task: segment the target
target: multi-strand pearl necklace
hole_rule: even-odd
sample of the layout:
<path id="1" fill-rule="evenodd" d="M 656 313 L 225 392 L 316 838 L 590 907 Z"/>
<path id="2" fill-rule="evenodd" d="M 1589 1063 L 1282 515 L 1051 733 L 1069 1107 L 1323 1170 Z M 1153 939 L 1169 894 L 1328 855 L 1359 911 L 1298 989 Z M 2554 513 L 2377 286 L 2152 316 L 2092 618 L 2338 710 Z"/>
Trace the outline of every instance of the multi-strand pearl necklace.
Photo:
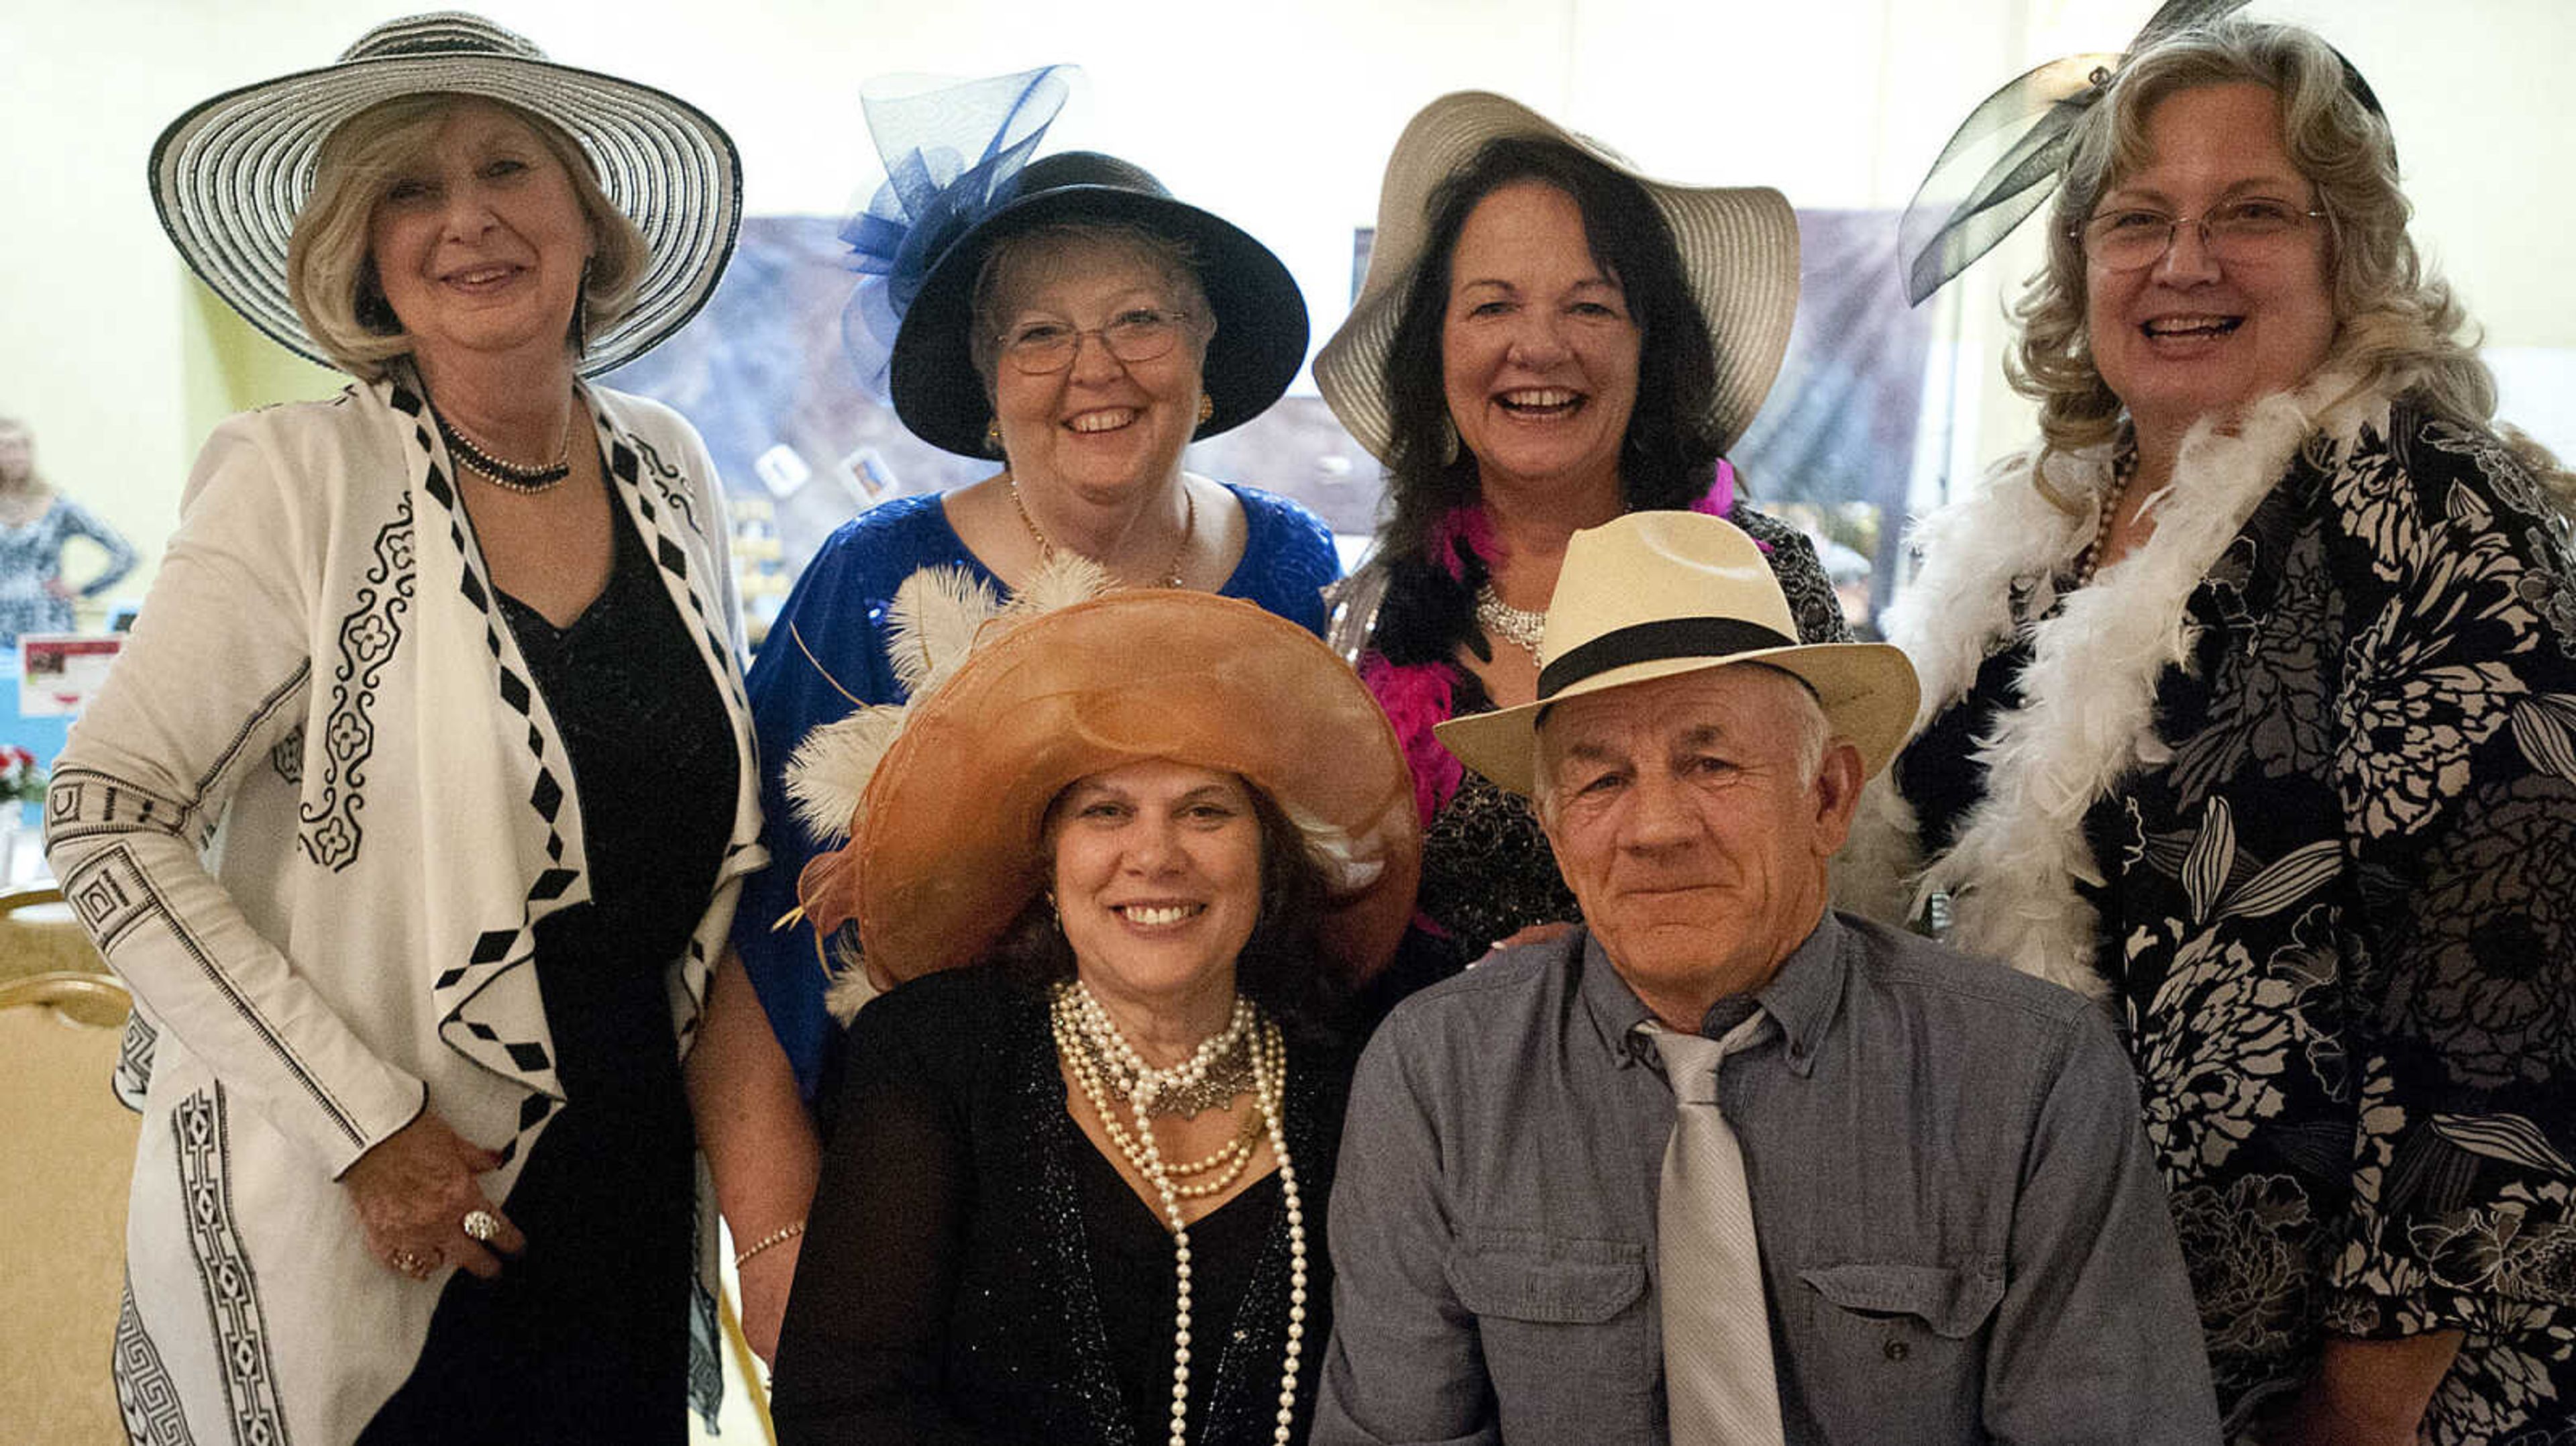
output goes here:
<path id="1" fill-rule="evenodd" d="M 1300 1195 L 1284 1132 L 1285 1047 L 1280 1028 L 1238 995 L 1227 1029 L 1203 1042 L 1187 1061 L 1169 1070 L 1155 1070 L 1137 1055 L 1090 991 L 1078 979 L 1054 986 L 1051 1016 L 1057 1050 L 1119 1150 L 1156 1191 L 1174 1239 L 1176 1284 L 1175 1337 L 1170 1446 L 1185 1446 L 1192 1338 L 1192 1255 L 1180 1202 L 1189 1191 L 1173 1182 L 1178 1171 L 1164 1163 L 1150 1127 L 1149 1097 L 1194 1083 L 1229 1046 L 1223 1041 L 1258 1032 L 1252 1050 L 1255 1099 L 1278 1169 L 1290 1248 L 1289 1307 L 1274 1441 L 1282 1446 L 1291 1442 L 1306 1300 L 1306 1246 Z M 1113 1078 L 1122 1077 L 1135 1128 L 1130 1137 L 1112 1109 L 1115 1101 L 1095 1059 L 1105 1062 Z"/>

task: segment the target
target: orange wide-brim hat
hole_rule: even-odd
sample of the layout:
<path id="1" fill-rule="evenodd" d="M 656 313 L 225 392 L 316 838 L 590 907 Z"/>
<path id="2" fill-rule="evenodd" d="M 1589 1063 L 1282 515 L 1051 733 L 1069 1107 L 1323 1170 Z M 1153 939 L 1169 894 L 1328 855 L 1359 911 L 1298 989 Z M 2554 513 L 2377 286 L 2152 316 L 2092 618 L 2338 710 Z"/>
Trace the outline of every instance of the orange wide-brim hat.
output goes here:
<path id="1" fill-rule="evenodd" d="M 1264 793 L 1325 848 L 1335 887 L 1321 928 L 1327 967 L 1354 984 L 1375 973 L 1391 955 L 1412 911 L 1421 855 L 1411 776 L 1383 710 L 1345 662 L 1307 631 L 1246 602 L 1191 591 L 1128 590 L 1042 614 L 977 647 L 958 671 L 917 702 L 868 781 L 847 848 L 818 858 L 799 880 L 800 904 L 820 929 L 855 919 L 866 971 L 882 987 L 979 959 L 1049 879 L 1044 822 L 1054 799 L 1076 779 L 1134 762 L 1161 758 L 1236 774 Z"/>

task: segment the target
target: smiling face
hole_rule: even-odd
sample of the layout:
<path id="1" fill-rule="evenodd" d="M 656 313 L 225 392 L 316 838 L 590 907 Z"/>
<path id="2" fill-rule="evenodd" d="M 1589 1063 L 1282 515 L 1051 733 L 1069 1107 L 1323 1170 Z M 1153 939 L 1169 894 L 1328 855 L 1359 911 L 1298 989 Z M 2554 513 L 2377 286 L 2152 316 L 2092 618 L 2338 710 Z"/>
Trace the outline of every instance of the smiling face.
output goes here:
<path id="1" fill-rule="evenodd" d="M 1261 904 L 1261 833 L 1248 788 L 1233 774 L 1157 759 L 1086 776 L 1064 791 L 1051 813 L 1054 896 L 1064 935 L 1075 956 L 1077 974 L 1116 1016 L 1138 1012 L 1184 1015 L 1214 999 L 1230 1004 L 1235 988 L 1234 964 L 1254 928 Z"/>
<path id="2" fill-rule="evenodd" d="M 1778 670 L 1738 664 L 1571 697 L 1548 711 L 1540 731 L 1541 820 L 1558 865 L 1618 973 L 1667 1023 L 1692 1029 L 1715 998 L 1759 988 L 1819 921 L 1826 903 L 1827 862 L 1846 834 L 1861 781 L 1858 753 L 1848 744 L 1826 748 L 1815 771 L 1802 768 L 1803 685 Z"/>
<path id="3" fill-rule="evenodd" d="M 975 320 L 1001 337 L 1019 336 L 1039 327 L 1082 331 L 1070 367 L 1050 374 L 1027 375 L 1005 354 L 991 363 L 995 413 L 1011 473 L 1024 489 L 1068 488 L 1096 504 L 1109 504 L 1141 488 L 1176 486 L 1182 455 L 1197 426 L 1203 356 L 1210 332 L 1205 303 L 1137 246 L 1077 235 L 1015 250 L 1003 259 L 991 302 Z M 1149 313 L 1192 313 L 1172 349 L 1145 361 L 1125 362 L 1112 355 L 1097 329 Z"/>
<path id="4" fill-rule="evenodd" d="M 529 354 L 563 356 L 584 262 L 592 250 L 591 230 L 564 165 L 525 120 L 488 102 L 458 101 L 422 152 L 398 169 L 369 214 L 368 249 L 386 300 L 402 323 L 424 372 Z"/>
<path id="5" fill-rule="evenodd" d="M 1471 210 L 1450 257 L 1450 289 L 1442 334 L 1443 385 L 1450 415 L 1486 486 L 1535 490 L 1595 489 L 1612 506 L 1619 495 L 1618 456 L 1636 398 L 1640 337 L 1619 282 L 1591 254 L 1581 212 L 1572 196 L 1546 183 L 1525 180 L 1494 189 Z"/>
<path id="6" fill-rule="evenodd" d="M 2327 358 L 2337 327 L 2328 277 L 2328 241 L 2322 225 L 2303 224 L 2284 237 L 2221 263 L 2208 252 L 2195 225 L 2178 225 L 2166 256 L 2139 271 L 2117 272 L 2087 261 L 2087 325 L 2095 363 L 2104 382 L 2129 410 L 2143 441 L 2176 440 L 2197 420 L 2298 385 Z M 2238 82 L 2180 91 L 2156 104 L 2145 122 L 2152 161 L 2106 189 L 2093 215 L 2135 210 L 2191 219 L 2235 203 L 2269 200 L 2294 213 L 2316 208 L 2315 191 L 2283 148 L 2278 100 L 2266 86 Z"/>

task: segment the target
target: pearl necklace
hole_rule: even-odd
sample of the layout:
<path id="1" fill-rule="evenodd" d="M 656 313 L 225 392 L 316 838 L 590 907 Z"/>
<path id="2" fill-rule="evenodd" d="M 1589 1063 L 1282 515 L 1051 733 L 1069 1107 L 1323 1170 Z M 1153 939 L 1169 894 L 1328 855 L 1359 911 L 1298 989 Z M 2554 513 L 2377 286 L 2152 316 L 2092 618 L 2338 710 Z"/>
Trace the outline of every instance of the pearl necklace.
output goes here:
<path id="1" fill-rule="evenodd" d="M 2125 448 L 2114 457 L 2114 483 L 2097 498 L 2096 524 L 2092 539 L 2081 554 L 2072 591 L 2082 589 L 2092 584 L 2113 527 L 2125 504 L 2125 500 L 2137 473 L 2137 455 L 2134 448 Z"/>
<path id="2" fill-rule="evenodd" d="M 1252 1052 L 1243 1046 L 1250 1037 L 1247 1024 L 1237 1018 L 1225 1032 L 1206 1043 L 1204 1061 L 1194 1056 L 1192 1063 L 1200 1066 L 1195 1078 L 1184 1080 L 1176 1073 L 1163 1082 L 1147 1106 L 1149 1114 L 1193 1118 L 1206 1110 L 1225 1108 L 1252 1087 Z M 1099 1019 L 1086 1018 L 1078 1039 L 1085 1064 L 1113 1081 L 1121 1099 L 1132 1096 L 1140 1062 L 1128 1051 L 1122 1059 L 1123 1040 L 1102 1015 Z"/>
<path id="3" fill-rule="evenodd" d="M 1489 634 L 1516 644 L 1528 654 L 1534 665 L 1539 664 L 1546 619 L 1545 612 L 1520 609 L 1503 602 L 1489 580 L 1479 586 L 1475 598 L 1475 616 Z"/>
<path id="4" fill-rule="evenodd" d="M 1124 1040 L 1090 991 L 1078 980 L 1057 983 L 1053 988 L 1051 1020 L 1058 1051 L 1123 1154 L 1155 1188 L 1174 1239 L 1176 1288 L 1174 1365 L 1169 1446 L 1185 1446 L 1192 1338 L 1192 1262 L 1187 1225 L 1179 1207 L 1185 1191 L 1172 1180 L 1177 1171 L 1164 1163 L 1151 1131 L 1146 1101 L 1149 1078 L 1171 1080 L 1188 1073 L 1194 1064 L 1202 1074 L 1218 1040 L 1239 1031 L 1259 1033 L 1253 1056 L 1256 1101 L 1278 1169 L 1290 1247 L 1289 1305 L 1274 1442 L 1281 1446 L 1291 1443 L 1306 1298 L 1306 1250 L 1301 1199 L 1284 1132 L 1283 1100 L 1286 1071 L 1284 1039 L 1276 1022 L 1261 1019 L 1249 1001 L 1238 996 L 1227 1030 L 1203 1043 L 1188 1061 L 1170 1071 L 1152 1071 Z M 1140 1088 L 1130 1096 L 1136 1133 L 1129 1137 L 1109 1108 L 1080 1040 L 1100 1027 L 1117 1045 L 1101 1052 L 1120 1068 L 1133 1061 Z"/>
<path id="5" fill-rule="evenodd" d="M 1184 482 L 1182 489 L 1185 505 L 1184 527 L 1159 585 L 1171 589 L 1184 587 L 1184 566 L 1195 525 L 1195 498 Z M 1052 558 L 1057 550 L 1051 538 L 1039 526 L 1026 506 L 1014 476 L 1004 473 L 1006 487 L 1020 519 L 1039 549 L 1041 565 Z"/>

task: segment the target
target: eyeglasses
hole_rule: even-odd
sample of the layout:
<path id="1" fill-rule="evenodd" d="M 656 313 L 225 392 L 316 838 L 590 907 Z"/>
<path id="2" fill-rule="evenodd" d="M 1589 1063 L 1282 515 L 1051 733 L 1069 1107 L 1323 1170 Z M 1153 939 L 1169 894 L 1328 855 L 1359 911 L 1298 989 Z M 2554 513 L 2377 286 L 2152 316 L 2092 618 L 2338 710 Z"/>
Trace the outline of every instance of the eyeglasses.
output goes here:
<path id="1" fill-rule="evenodd" d="M 1082 337 L 1095 335 L 1111 356 L 1124 363 L 1140 363 L 1157 359 L 1172 350 L 1191 315 L 1187 311 L 1147 309 L 1129 310 L 1099 328 L 1078 328 L 1054 321 L 1029 321 L 997 337 L 1002 353 L 1021 374 L 1047 375 L 1064 371 L 1074 363 Z"/>
<path id="2" fill-rule="evenodd" d="M 2079 229 L 2086 258 L 2112 272 L 2126 272 L 2153 266 L 2167 255 L 2181 226 L 2196 225 L 2202 250 L 2221 263 L 2248 263 L 2276 258 L 2311 222 L 2329 215 L 2322 209 L 2299 209 L 2281 201 L 2257 198 L 2229 202 L 2194 217 L 2178 217 L 2149 209 L 2123 209 L 2097 214 Z"/>

